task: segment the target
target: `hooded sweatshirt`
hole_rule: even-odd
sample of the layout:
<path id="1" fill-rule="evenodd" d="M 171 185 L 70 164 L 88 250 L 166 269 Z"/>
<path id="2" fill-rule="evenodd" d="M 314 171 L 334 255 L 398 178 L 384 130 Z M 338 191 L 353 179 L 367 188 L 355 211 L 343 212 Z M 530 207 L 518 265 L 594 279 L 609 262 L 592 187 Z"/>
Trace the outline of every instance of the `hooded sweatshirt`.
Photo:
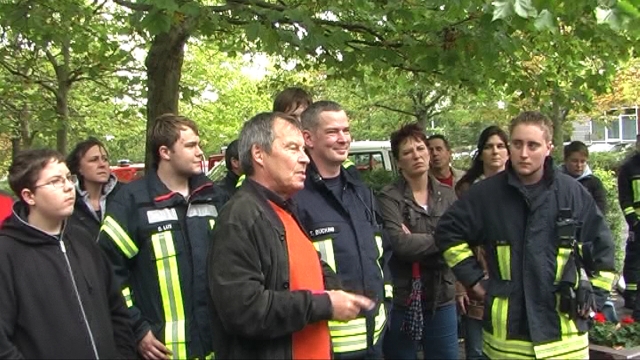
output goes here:
<path id="1" fill-rule="evenodd" d="M 92 207 L 89 197 L 88 192 L 83 189 L 78 182 L 76 185 L 76 201 L 73 213 L 69 220 L 75 225 L 85 228 L 89 233 L 93 241 L 97 242 L 100 230 L 101 223 L 103 220 L 106 208 L 106 204 L 110 201 L 120 188 L 122 186 L 114 174 L 111 174 L 108 182 L 102 187 L 102 194 L 100 198 L 100 211 L 96 212 Z"/>
<path id="2" fill-rule="evenodd" d="M 561 171 L 569 175 L 574 178 L 584 186 L 592 196 L 595 201 L 597 206 L 604 215 L 606 212 L 606 206 L 607 201 L 606 196 L 606 191 L 600 179 L 594 175 L 592 171 L 587 164 L 582 174 L 576 177 L 572 174 L 568 172 L 564 164 L 560 166 Z"/>
<path id="3" fill-rule="evenodd" d="M 96 244 L 83 238 L 90 236 L 84 229 L 72 225 L 64 226 L 59 236 L 50 235 L 28 224 L 26 204 L 19 202 L 14 205 L 13 213 L 0 230 L 0 332 L 0 358 L 25 358 L 92 359 L 135 358 L 135 344 L 125 303 L 106 259 Z"/>

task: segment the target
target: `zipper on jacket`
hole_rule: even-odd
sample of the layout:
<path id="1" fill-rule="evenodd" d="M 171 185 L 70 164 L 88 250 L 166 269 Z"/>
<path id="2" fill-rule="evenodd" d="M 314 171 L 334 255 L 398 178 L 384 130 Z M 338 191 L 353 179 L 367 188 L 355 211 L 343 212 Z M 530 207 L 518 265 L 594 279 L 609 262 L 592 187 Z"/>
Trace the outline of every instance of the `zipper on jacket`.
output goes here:
<path id="1" fill-rule="evenodd" d="M 72 270 L 69 259 L 66 252 L 66 248 L 63 241 L 61 236 L 59 241 L 61 250 L 64 256 L 67 267 L 69 273 L 71 278 L 74 291 L 79 304 L 84 323 L 90 339 L 91 344 L 95 357 L 95 359 L 99 359 L 99 357 L 96 345 L 83 305 Z"/>

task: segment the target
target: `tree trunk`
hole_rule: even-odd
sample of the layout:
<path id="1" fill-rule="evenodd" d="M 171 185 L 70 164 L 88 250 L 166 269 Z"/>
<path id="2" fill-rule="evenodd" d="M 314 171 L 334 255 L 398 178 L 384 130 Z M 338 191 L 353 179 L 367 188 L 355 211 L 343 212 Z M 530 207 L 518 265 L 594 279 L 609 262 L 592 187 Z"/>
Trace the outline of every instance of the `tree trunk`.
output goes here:
<path id="1" fill-rule="evenodd" d="M 147 135 L 154 124 L 156 118 L 161 115 L 167 113 L 178 114 L 179 94 L 179 87 L 181 76 L 181 70 L 184 58 L 184 46 L 189 36 L 188 32 L 182 27 L 175 26 L 167 33 L 156 35 L 153 40 L 146 59 L 147 75 Z M 147 141 L 145 162 L 146 166 L 150 168 L 152 161 L 151 150 Z"/>
<path id="2" fill-rule="evenodd" d="M 19 148 L 29 149 L 32 146 L 33 138 L 30 128 L 31 113 L 29 107 L 27 103 L 25 103 L 22 108 L 18 115 L 19 125 L 19 137 L 20 143 L 18 144 Z"/>
<path id="3" fill-rule="evenodd" d="M 416 112 L 416 116 L 417 122 L 423 131 L 427 128 L 429 118 L 427 115 L 426 111 L 419 111 L 421 112 Z"/>
<path id="4" fill-rule="evenodd" d="M 58 90 L 56 98 L 56 111 L 58 123 L 57 130 L 57 150 L 66 156 L 66 152 L 68 143 L 68 124 L 69 118 L 68 95 L 69 90 L 68 85 L 62 83 Z"/>
<path id="5" fill-rule="evenodd" d="M 16 155 L 21 149 L 21 141 L 20 137 L 15 136 L 11 138 L 12 150 L 12 159 L 14 159 Z"/>
<path id="6" fill-rule="evenodd" d="M 569 109 L 564 109 L 559 106 L 555 101 L 552 106 L 551 118 L 553 125 L 553 136 L 552 140 L 554 147 L 554 158 L 558 160 L 563 158 L 563 154 L 564 132 L 563 126 L 569 112 Z"/>

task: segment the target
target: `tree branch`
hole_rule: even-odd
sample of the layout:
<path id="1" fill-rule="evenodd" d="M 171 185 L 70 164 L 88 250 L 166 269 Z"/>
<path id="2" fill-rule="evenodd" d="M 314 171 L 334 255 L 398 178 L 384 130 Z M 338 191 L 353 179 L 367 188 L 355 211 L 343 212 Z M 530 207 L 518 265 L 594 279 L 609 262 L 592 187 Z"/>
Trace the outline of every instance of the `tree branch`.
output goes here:
<path id="1" fill-rule="evenodd" d="M 57 73 L 57 67 L 58 69 L 59 65 L 54 55 L 47 49 L 46 50 L 46 45 L 43 49 L 43 51 L 48 60 L 53 66 Z"/>
<path id="2" fill-rule="evenodd" d="M 431 101 L 425 106 L 426 109 L 430 109 L 435 106 L 440 99 L 442 99 L 445 95 L 444 93 L 440 93 Z"/>
<path id="3" fill-rule="evenodd" d="M 42 80 L 35 80 L 33 79 L 28 75 L 12 68 L 3 60 L 0 60 L 0 65 L 13 75 L 20 77 L 37 84 L 41 86 L 52 93 L 56 97 L 58 93 L 56 89 Z"/>
<path id="4" fill-rule="evenodd" d="M 416 117 L 416 114 L 408 111 L 394 108 L 378 103 L 374 103 L 373 106 L 388 110 L 390 111 L 399 113 L 413 117 Z"/>
<path id="5" fill-rule="evenodd" d="M 117 4 L 126 7 L 132 10 L 139 11 L 150 11 L 153 7 L 153 5 L 147 4 L 134 3 L 134 2 L 123 0 L 112 0 Z"/>

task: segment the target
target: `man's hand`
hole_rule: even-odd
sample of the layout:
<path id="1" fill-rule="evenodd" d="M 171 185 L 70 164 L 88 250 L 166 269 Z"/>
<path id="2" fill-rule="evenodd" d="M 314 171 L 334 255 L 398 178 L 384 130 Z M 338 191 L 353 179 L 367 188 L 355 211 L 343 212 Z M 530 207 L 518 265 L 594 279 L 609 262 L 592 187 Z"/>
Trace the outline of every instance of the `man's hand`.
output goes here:
<path id="1" fill-rule="evenodd" d="M 466 307 L 469 303 L 469 299 L 468 294 L 464 293 L 462 294 L 456 295 L 456 301 L 458 305 L 458 307 L 463 315 L 466 315 L 467 312 Z"/>
<path id="2" fill-rule="evenodd" d="M 405 234 L 411 234 L 411 232 L 403 223 L 402 225 L 402 229 Z"/>
<path id="3" fill-rule="evenodd" d="M 362 309 L 365 310 L 370 310 L 374 308 L 375 302 L 363 296 L 347 293 L 343 291 L 328 291 L 327 294 L 329 295 L 333 310 L 333 320 L 343 321 L 347 321 L 355 319 Z"/>
<path id="4" fill-rule="evenodd" d="M 164 359 L 169 359 L 172 354 L 165 346 L 163 343 L 156 339 L 152 332 L 150 330 L 138 344 L 138 351 L 143 358 L 147 360 Z"/>

